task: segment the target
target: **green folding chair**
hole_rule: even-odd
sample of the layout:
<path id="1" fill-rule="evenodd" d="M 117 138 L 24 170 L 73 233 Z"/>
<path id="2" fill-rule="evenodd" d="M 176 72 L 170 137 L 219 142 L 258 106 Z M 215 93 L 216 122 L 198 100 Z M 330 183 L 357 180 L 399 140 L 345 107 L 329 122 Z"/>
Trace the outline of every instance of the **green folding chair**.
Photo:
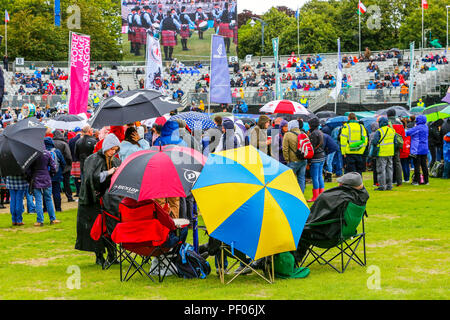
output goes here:
<path id="1" fill-rule="evenodd" d="M 335 239 L 321 240 L 302 239 L 308 247 L 307 253 L 301 262 L 300 267 L 304 265 L 310 255 L 314 258 L 304 267 L 308 267 L 315 262 L 317 262 L 322 265 L 328 265 L 338 272 L 343 273 L 351 261 L 355 261 L 359 266 L 366 266 L 365 230 L 364 223 L 364 216 L 367 216 L 366 207 L 357 205 L 350 201 L 342 215 L 338 218 L 307 224 L 310 227 L 319 226 L 329 224 L 340 224 L 340 233 Z M 329 259 L 324 256 L 336 247 L 339 252 Z M 363 249 L 363 259 L 360 258 L 356 252 L 362 241 Z M 333 261 L 340 256 L 340 268 L 332 264 Z M 357 229 L 360 224 L 362 225 L 362 231 L 358 233 Z M 322 253 L 317 249 L 326 249 Z M 345 263 L 343 258 L 348 258 Z"/>

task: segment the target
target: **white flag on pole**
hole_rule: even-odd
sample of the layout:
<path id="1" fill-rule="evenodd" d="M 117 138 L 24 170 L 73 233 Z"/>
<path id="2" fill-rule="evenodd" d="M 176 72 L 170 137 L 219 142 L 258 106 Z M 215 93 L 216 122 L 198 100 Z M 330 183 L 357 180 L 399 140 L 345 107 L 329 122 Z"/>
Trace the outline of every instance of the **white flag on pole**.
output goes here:
<path id="1" fill-rule="evenodd" d="M 164 93 L 163 82 L 163 76 L 162 59 L 160 45 L 159 41 L 151 35 L 147 33 L 147 41 L 146 64 L 145 89 L 153 89 Z"/>
<path id="2" fill-rule="evenodd" d="M 340 39 L 337 40 L 338 46 L 338 63 L 336 79 L 336 86 L 331 92 L 329 96 L 333 98 L 334 100 L 338 100 L 337 99 L 341 90 L 342 84 L 342 76 L 343 78 L 342 69 L 342 63 L 340 51 Z"/>

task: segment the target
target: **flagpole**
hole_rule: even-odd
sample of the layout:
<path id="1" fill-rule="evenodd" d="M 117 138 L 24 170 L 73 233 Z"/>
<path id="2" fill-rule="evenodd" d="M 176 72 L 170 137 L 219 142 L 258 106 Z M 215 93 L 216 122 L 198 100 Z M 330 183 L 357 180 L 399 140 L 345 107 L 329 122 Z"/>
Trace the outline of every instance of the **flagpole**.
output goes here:
<path id="1" fill-rule="evenodd" d="M 422 49 L 421 56 L 423 55 L 424 43 L 424 13 L 423 0 L 421 0 L 422 16 Z"/>
<path id="2" fill-rule="evenodd" d="M 361 21 L 360 17 L 361 17 L 360 5 L 358 5 L 358 12 L 359 28 L 359 54 L 361 57 Z"/>
<path id="3" fill-rule="evenodd" d="M 297 51 L 298 51 L 297 53 L 300 58 L 299 47 L 299 8 L 297 8 Z"/>
<path id="4" fill-rule="evenodd" d="M 211 88 L 212 70 L 211 66 L 212 64 L 212 54 L 213 37 L 215 35 L 211 35 L 211 41 L 210 52 L 211 50 L 210 57 L 210 68 L 210 83 L 208 93 L 208 112 L 210 115 L 211 111 L 210 112 L 211 105 Z"/>
<path id="5" fill-rule="evenodd" d="M 340 55 L 340 39 L 339 37 L 337 41 L 338 45 L 338 61 L 337 63 L 336 81 L 338 81 L 342 82 L 338 75 L 339 71 Z M 339 95 L 340 92 L 337 92 L 335 100 L 335 104 L 334 109 L 335 114 L 337 114 L 337 102 Z M 338 83 L 336 83 L 336 86 L 338 86 Z"/>
<path id="6" fill-rule="evenodd" d="M 7 56 L 7 22 L 5 18 L 5 56 Z"/>

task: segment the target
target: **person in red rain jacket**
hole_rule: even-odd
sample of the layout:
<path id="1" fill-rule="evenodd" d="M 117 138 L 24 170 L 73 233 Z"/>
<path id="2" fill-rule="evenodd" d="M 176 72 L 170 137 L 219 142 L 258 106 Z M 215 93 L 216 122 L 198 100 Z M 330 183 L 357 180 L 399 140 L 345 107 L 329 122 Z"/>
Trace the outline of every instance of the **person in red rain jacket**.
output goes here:
<path id="1" fill-rule="evenodd" d="M 410 145 L 411 137 L 406 137 L 405 131 L 405 127 L 406 123 L 402 120 L 402 124 L 393 124 L 393 127 L 396 132 L 401 135 L 404 143 L 402 149 L 400 149 L 399 155 L 402 169 L 403 173 L 403 182 L 409 182 L 410 174 Z"/>

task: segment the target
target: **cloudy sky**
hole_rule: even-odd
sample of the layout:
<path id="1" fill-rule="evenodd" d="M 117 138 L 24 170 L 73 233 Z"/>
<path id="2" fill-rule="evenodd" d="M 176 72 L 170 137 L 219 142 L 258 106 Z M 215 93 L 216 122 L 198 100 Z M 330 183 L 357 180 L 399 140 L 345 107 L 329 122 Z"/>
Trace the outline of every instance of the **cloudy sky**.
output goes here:
<path id="1" fill-rule="evenodd" d="M 285 6 L 290 8 L 294 10 L 298 7 L 300 7 L 308 0 L 238 0 L 238 12 L 241 12 L 246 9 L 251 11 L 256 14 L 260 14 L 264 13 L 273 6 Z"/>

